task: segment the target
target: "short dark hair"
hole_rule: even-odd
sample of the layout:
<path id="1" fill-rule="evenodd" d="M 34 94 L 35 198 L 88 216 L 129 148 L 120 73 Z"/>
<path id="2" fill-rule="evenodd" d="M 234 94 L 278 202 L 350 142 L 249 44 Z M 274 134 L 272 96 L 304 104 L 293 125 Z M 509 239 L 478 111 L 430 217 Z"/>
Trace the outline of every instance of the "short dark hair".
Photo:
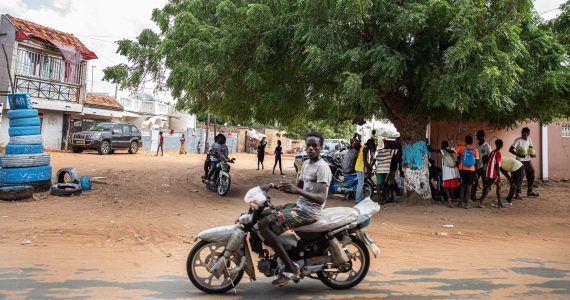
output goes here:
<path id="1" fill-rule="evenodd" d="M 501 139 L 497 139 L 495 142 L 495 146 L 498 148 L 503 146 L 503 141 Z"/>
<path id="2" fill-rule="evenodd" d="M 305 138 L 305 142 L 309 137 L 314 137 L 319 139 L 319 146 L 322 147 L 324 142 L 324 139 L 323 135 L 319 132 L 314 131 L 309 133 L 308 133 Z"/>
<path id="3" fill-rule="evenodd" d="M 473 142 L 473 137 L 471 135 L 467 135 L 466 137 L 465 135 L 465 143 L 470 144 L 474 143 Z"/>
<path id="4" fill-rule="evenodd" d="M 526 132 L 528 134 L 530 134 L 530 129 L 528 127 L 524 127 L 521 131 L 521 133 L 525 133 Z"/>
<path id="5" fill-rule="evenodd" d="M 485 131 L 483 130 L 478 130 L 476 134 L 476 136 L 486 137 L 485 136 Z"/>
<path id="6" fill-rule="evenodd" d="M 161 135 L 164 133 L 161 131 L 158 133 Z"/>
<path id="7" fill-rule="evenodd" d="M 277 144 L 281 144 L 281 140 L 277 140 Z"/>
<path id="8" fill-rule="evenodd" d="M 449 147 L 449 144 L 447 140 L 443 140 L 441 144 L 443 148 L 444 147 Z"/>

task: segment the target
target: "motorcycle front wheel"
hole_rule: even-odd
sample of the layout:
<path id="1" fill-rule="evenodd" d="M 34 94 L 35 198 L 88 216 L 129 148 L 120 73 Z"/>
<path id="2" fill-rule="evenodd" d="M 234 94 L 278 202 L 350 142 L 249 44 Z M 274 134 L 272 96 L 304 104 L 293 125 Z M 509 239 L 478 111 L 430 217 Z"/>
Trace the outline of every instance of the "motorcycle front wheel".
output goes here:
<path id="1" fill-rule="evenodd" d="M 231 177 L 223 175 L 221 176 L 220 176 L 218 185 L 217 190 L 218 195 L 221 196 L 225 196 L 229 191 L 231 184 Z"/>
<path id="2" fill-rule="evenodd" d="M 231 258 L 227 263 L 225 272 L 218 279 L 209 271 L 223 256 L 224 246 L 216 243 L 204 241 L 199 241 L 192 249 L 187 260 L 187 273 L 192 284 L 202 291 L 209 294 L 219 294 L 224 293 L 238 285 L 244 274 L 244 269 L 230 276 L 228 272 L 239 265 L 235 258 Z"/>
<path id="3" fill-rule="evenodd" d="M 370 256 L 365 244 L 359 239 L 351 235 L 351 241 L 344 247 L 345 251 L 351 258 L 350 263 L 351 269 L 345 272 L 339 270 L 331 271 L 322 271 L 317 273 L 319 280 L 332 289 L 341 290 L 349 289 L 357 285 L 364 279 L 368 272 L 370 264 Z M 324 255 L 331 255 L 327 247 L 324 252 Z"/>

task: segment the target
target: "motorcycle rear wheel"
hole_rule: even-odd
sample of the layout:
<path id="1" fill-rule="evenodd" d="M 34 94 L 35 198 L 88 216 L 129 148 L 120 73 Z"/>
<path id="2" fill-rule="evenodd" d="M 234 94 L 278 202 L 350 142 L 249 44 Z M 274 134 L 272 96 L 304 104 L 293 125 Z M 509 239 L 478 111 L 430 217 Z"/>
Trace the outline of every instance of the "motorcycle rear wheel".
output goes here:
<path id="1" fill-rule="evenodd" d="M 349 251 L 349 254 L 355 255 L 351 262 L 352 264 L 351 269 L 347 272 L 339 273 L 322 271 L 317 273 L 319 280 L 327 286 L 333 289 L 340 290 L 344 290 L 349 289 L 359 284 L 366 276 L 368 272 L 370 264 L 370 256 L 366 245 L 359 239 L 357 237 L 351 236 L 351 242 L 347 244 L 345 248 Z M 327 248 L 325 250 L 323 255 L 331 255 Z M 354 271 L 353 269 L 358 261 L 358 270 Z M 339 280 L 339 276 L 343 277 L 347 276 L 346 280 Z"/>
<path id="2" fill-rule="evenodd" d="M 224 196 L 229 192 L 231 185 L 231 177 L 227 176 L 220 176 L 217 189 L 217 192 L 219 196 Z"/>
<path id="3" fill-rule="evenodd" d="M 199 241 L 192 249 L 188 256 L 186 268 L 188 276 L 193 285 L 202 291 L 209 294 L 220 294 L 228 291 L 238 285 L 242 278 L 244 273 L 243 269 L 232 276 L 231 281 L 228 275 L 223 275 L 218 279 L 212 274 L 207 269 L 213 265 L 211 259 L 221 256 L 225 247 L 216 243 L 204 241 Z M 230 259 L 227 269 L 231 270 L 237 266 L 236 261 Z M 220 285 L 211 285 L 216 279 L 218 283 L 221 279 Z M 200 272 L 198 272 L 197 268 L 205 269 Z"/>

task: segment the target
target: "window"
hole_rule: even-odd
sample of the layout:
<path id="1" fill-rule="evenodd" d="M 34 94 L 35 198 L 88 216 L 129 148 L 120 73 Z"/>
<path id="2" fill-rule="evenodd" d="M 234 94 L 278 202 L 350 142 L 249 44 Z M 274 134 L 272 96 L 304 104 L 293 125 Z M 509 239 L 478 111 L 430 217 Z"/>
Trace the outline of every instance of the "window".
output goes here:
<path id="1" fill-rule="evenodd" d="M 139 133 L 139 131 L 137 127 L 133 126 L 131 126 L 131 131 L 134 135 L 135 134 Z"/>
<path id="2" fill-rule="evenodd" d="M 139 109 L 139 102 L 141 101 L 134 101 L 133 104 L 133 108 L 135 109 Z"/>
<path id="3" fill-rule="evenodd" d="M 121 104 L 125 107 L 130 108 L 131 106 L 131 102 L 133 102 L 129 99 L 121 99 Z"/>
<path id="4" fill-rule="evenodd" d="M 153 107 L 153 102 L 142 102 L 142 108 L 145 109 L 152 109 Z"/>
<path id="5" fill-rule="evenodd" d="M 119 133 L 119 134 L 123 134 L 123 129 L 121 125 L 117 125 L 113 128 L 113 132 L 116 131 L 120 132 Z"/>
<path id="6" fill-rule="evenodd" d="M 165 104 L 159 104 L 158 107 L 158 111 L 161 112 L 166 112 L 167 110 L 167 108 Z"/>
<path id="7" fill-rule="evenodd" d="M 64 61 L 61 57 L 53 56 L 48 54 L 30 50 L 23 48 L 18 48 L 17 53 L 17 60 L 15 68 L 18 75 L 22 75 L 40 78 L 48 80 L 63 81 L 63 82 L 76 85 L 81 83 L 82 74 L 84 70 L 84 64 L 80 63 L 76 64 L 72 64 Z"/>
<path id="8" fill-rule="evenodd" d="M 42 57 L 41 74 L 41 78 L 52 80 L 60 80 L 61 74 L 61 69 L 62 61 L 61 59 L 50 56 L 44 55 Z"/>
<path id="9" fill-rule="evenodd" d="M 570 124 L 563 124 L 561 128 L 562 130 L 562 137 L 570 137 Z"/>
<path id="10" fill-rule="evenodd" d="M 123 125 L 123 132 L 126 136 L 126 134 L 130 134 L 131 132 L 131 127 L 128 125 Z"/>

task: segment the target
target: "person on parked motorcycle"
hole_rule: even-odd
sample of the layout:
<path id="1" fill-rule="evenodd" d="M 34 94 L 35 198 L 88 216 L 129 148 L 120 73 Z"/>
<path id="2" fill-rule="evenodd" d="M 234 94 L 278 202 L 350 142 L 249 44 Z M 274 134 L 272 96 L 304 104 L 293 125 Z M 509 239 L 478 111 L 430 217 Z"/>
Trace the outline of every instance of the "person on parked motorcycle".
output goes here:
<path id="1" fill-rule="evenodd" d="M 211 162 L 210 160 L 211 156 L 211 152 L 205 148 L 206 158 L 204 162 L 204 174 L 202 177 L 203 180 L 206 180 L 208 176 L 210 168 Z M 214 137 L 214 144 L 216 144 L 220 135 L 219 133 L 218 135 Z"/>
<path id="2" fill-rule="evenodd" d="M 315 222 L 320 218 L 328 193 L 329 186 L 332 178 L 332 174 L 328 165 L 320 156 L 321 149 L 323 145 L 324 139 L 320 133 L 313 132 L 308 134 L 305 141 L 306 145 L 306 152 L 309 158 L 302 165 L 301 172 L 296 184 L 289 182 L 282 182 L 277 186 L 272 183 L 260 187 L 266 191 L 272 188 L 291 194 L 296 194 L 300 195 L 296 203 L 291 203 L 281 206 L 275 206 L 273 210 L 258 223 L 259 231 L 267 245 L 271 247 L 283 262 L 285 267 L 278 278 L 271 283 L 277 286 L 281 286 L 287 283 L 292 279 L 299 276 L 300 272 L 299 266 L 292 261 L 285 250 L 278 236 L 284 232 L 290 229 L 311 224 Z"/>

